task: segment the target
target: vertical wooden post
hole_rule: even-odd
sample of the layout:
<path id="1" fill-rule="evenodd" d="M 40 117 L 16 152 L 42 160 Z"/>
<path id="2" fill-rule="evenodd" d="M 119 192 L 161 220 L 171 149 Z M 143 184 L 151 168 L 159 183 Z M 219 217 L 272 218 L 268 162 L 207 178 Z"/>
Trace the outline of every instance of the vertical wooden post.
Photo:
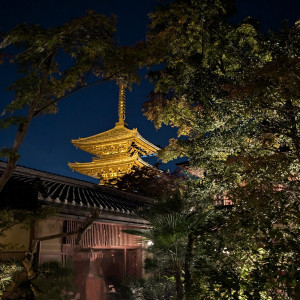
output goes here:
<path id="1" fill-rule="evenodd" d="M 123 280 L 124 282 L 127 272 L 127 247 L 125 247 L 124 250 L 124 267 Z"/>

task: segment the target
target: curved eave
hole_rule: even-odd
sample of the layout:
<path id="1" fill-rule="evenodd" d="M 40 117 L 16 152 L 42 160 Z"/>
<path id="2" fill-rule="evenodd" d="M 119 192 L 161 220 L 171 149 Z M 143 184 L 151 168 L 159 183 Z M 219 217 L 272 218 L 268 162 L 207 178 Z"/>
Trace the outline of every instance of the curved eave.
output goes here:
<path id="1" fill-rule="evenodd" d="M 106 145 L 115 145 L 120 143 L 129 142 L 134 142 L 140 148 L 148 155 L 156 153 L 160 148 L 156 146 L 144 138 L 140 135 L 136 128 L 131 130 L 127 128 L 122 124 L 117 123 L 115 127 L 105 132 L 94 135 L 89 137 L 76 139 L 71 140 L 74 146 L 92 154 L 99 156 L 100 151 L 94 148 L 96 146 L 100 147 Z"/>
<path id="2" fill-rule="evenodd" d="M 142 140 L 138 138 L 134 137 L 131 138 L 127 140 L 123 140 L 119 139 L 109 143 L 105 143 L 102 145 L 99 143 L 95 143 L 95 145 L 82 145 L 74 144 L 74 145 L 82 150 L 91 154 L 98 157 L 102 157 L 104 155 L 101 146 L 114 146 L 123 145 L 127 143 L 131 144 L 132 143 L 133 143 L 139 148 L 142 155 L 151 155 L 157 153 L 157 151 L 161 149 L 160 148 L 156 146 L 145 140 Z M 121 152 L 117 152 L 119 156 L 123 151 Z M 128 151 L 129 149 L 132 146 L 128 146 Z M 107 157 L 106 154 L 105 157 Z"/>
<path id="3" fill-rule="evenodd" d="M 136 137 L 134 140 L 137 146 L 144 150 L 148 155 L 152 154 L 157 153 L 158 150 L 160 150 L 160 148 L 152 143 L 145 139 L 137 132 Z"/>
<path id="4" fill-rule="evenodd" d="M 91 146 L 113 142 L 119 141 L 122 140 L 126 140 L 132 138 L 136 135 L 137 130 L 135 129 L 131 130 L 123 126 L 119 125 L 107 131 L 88 137 L 84 138 L 74 139 L 71 140 L 74 145 L 75 146 L 80 148 L 84 146 Z"/>
<path id="5" fill-rule="evenodd" d="M 73 163 L 68 163 L 69 167 L 75 170 L 78 169 L 87 169 L 91 170 L 100 169 L 105 167 L 106 168 L 110 166 L 112 167 L 115 166 L 126 165 L 133 164 L 136 162 L 140 162 L 139 156 L 135 155 L 131 157 L 122 158 L 118 159 L 104 160 L 101 159 L 86 163 L 81 163 L 77 162 Z"/>
<path id="6" fill-rule="evenodd" d="M 117 146 L 121 145 L 123 146 L 134 141 L 134 136 L 131 137 L 127 139 L 118 139 L 108 143 L 100 143 L 88 144 L 90 145 L 85 144 L 81 145 L 73 143 L 74 145 L 82 150 L 91 154 L 98 157 L 102 157 L 103 155 L 103 148 L 101 147 L 113 146 Z M 124 153 L 122 152 L 116 152 L 119 153 Z"/>
<path id="7" fill-rule="evenodd" d="M 142 159 L 139 157 L 138 157 L 128 160 L 121 160 L 115 161 L 117 160 L 107 161 L 96 161 L 85 163 L 81 163 L 77 162 L 73 163 L 68 163 L 68 166 L 72 169 L 76 170 L 77 169 L 86 169 L 93 170 L 102 168 L 115 167 L 132 164 L 143 166 L 145 166 L 153 168 L 153 166 L 146 162 Z"/>
<path id="8" fill-rule="evenodd" d="M 87 163 L 77 163 L 79 162 L 72 163 L 68 163 L 69 167 L 73 170 L 86 175 L 91 176 L 98 179 L 98 175 L 94 175 L 100 172 L 99 171 L 103 170 L 104 171 L 111 168 L 119 168 L 132 166 L 129 168 L 130 170 L 133 166 L 154 168 L 153 167 L 153 166 L 149 164 L 137 156 L 135 156 L 129 159 L 125 159 L 116 161 L 117 160 L 105 161 L 94 161 Z"/>
<path id="9" fill-rule="evenodd" d="M 136 137 L 145 144 L 152 148 L 156 151 L 160 150 L 161 149 L 157 146 L 153 144 L 141 136 L 141 135 L 137 130 L 136 135 Z"/>
<path id="10" fill-rule="evenodd" d="M 90 148 L 94 146 L 98 146 L 110 144 L 118 144 L 129 140 L 133 140 L 135 137 L 134 133 L 129 135 L 125 135 L 112 138 L 104 140 L 102 139 L 95 140 L 87 142 L 88 141 L 82 141 L 81 139 L 75 140 L 72 139 L 71 141 L 74 146 L 79 148 L 82 149 L 86 149 Z"/>
<path id="11" fill-rule="evenodd" d="M 150 164 L 146 162 L 139 157 L 138 156 L 138 160 L 143 166 L 148 167 L 154 169 L 154 167 Z"/>

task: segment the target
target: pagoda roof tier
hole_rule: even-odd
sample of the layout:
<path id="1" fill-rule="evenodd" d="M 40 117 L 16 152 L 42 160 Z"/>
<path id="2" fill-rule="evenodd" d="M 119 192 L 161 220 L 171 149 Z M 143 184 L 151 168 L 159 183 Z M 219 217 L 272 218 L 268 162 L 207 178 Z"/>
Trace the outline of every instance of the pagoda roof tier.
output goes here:
<path id="1" fill-rule="evenodd" d="M 83 150 L 96 156 L 93 158 L 92 162 L 84 163 L 69 163 L 69 167 L 80 173 L 100 179 L 100 184 L 104 184 L 111 179 L 115 179 L 114 183 L 119 178 L 133 170 L 133 167 L 153 167 L 139 157 L 156 154 L 160 148 L 143 138 L 136 129 L 128 129 L 125 120 L 125 90 L 127 85 L 121 77 L 118 82 L 120 88 L 119 93 L 119 105 L 118 110 L 119 120 L 112 129 L 89 137 L 72 140 L 73 145 Z"/>
<path id="2" fill-rule="evenodd" d="M 120 154 L 128 152 L 132 153 L 137 152 L 141 155 L 151 155 L 157 152 L 160 148 L 143 138 L 136 129 L 128 129 L 123 121 L 119 121 L 114 128 L 104 132 L 89 137 L 72 140 L 72 143 L 77 147 L 83 150 L 99 157 L 105 157 L 109 156 L 113 154 Z"/>
<path id="3" fill-rule="evenodd" d="M 106 159 L 104 160 L 100 158 L 94 158 L 92 162 L 84 163 L 77 163 L 79 162 L 72 163 L 68 163 L 69 167 L 76 171 L 85 175 L 100 179 L 100 184 L 104 182 L 101 181 L 107 181 L 111 179 L 114 179 L 122 177 L 125 174 L 130 172 L 134 166 L 141 167 L 145 167 L 145 166 L 153 168 L 152 166 L 140 158 L 137 153 L 132 156 L 123 157 L 115 158 L 116 157 Z"/>

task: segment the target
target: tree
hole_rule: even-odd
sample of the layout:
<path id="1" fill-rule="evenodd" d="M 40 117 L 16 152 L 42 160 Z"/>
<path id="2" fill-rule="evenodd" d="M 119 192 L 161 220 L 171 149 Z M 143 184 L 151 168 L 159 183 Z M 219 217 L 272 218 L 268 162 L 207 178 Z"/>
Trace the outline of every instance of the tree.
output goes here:
<path id="1" fill-rule="evenodd" d="M 115 179 L 111 180 L 107 185 L 108 186 L 113 187 L 126 192 L 133 193 L 144 196 L 154 199 L 158 199 L 167 197 L 167 196 L 180 188 L 182 180 L 184 179 L 184 175 L 177 170 L 171 173 L 158 169 L 158 164 L 154 167 L 144 167 L 140 168 L 136 167 L 133 167 L 130 173 L 126 174 L 120 178 L 115 183 Z"/>
<path id="2" fill-rule="evenodd" d="M 174 1 L 158 9 L 153 15 L 149 40 L 163 39 L 162 47 L 166 45 L 163 59 L 165 63 L 163 69 L 149 74 L 156 85 L 151 98 L 144 106 L 145 114 L 158 128 L 163 124 L 178 127 L 178 136 L 185 135 L 185 139 L 172 139 L 167 147 L 161 151 L 160 157 L 165 161 L 181 156 L 187 156 L 192 167 L 206 170 L 206 185 L 195 198 L 202 198 L 204 194 L 210 202 L 225 197 L 234 202 L 236 206 L 223 217 L 215 231 L 204 230 L 198 245 L 193 248 L 200 255 L 195 258 L 193 271 L 206 292 L 204 299 L 237 299 L 241 297 L 248 299 L 287 299 L 296 297 L 299 271 L 296 266 L 298 261 L 297 248 L 299 232 L 299 207 L 297 203 L 299 196 L 299 54 L 300 30 L 297 24 L 292 28 L 284 27 L 281 32 L 264 34 L 257 31 L 250 18 L 237 25 L 230 25 L 227 20 L 232 10 L 231 1 Z"/>
<path id="3" fill-rule="evenodd" d="M 128 230 L 126 232 L 147 238 L 151 245 L 146 250 L 152 254 L 151 258 L 147 258 L 145 264 L 146 271 L 151 272 L 158 278 L 166 276 L 173 279 L 175 283 L 176 293 L 176 299 L 183 299 L 184 293 L 184 280 L 190 280 L 188 273 L 193 252 L 189 251 L 188 255 L 185 255 L 186 249 L 191 250 L 190 244 L 193 243 L 193 236 L 192 232 L 195 225 L 200 220 L 194 218 L 194 213 L 189 211 L 182 200 L 181 190 L 176 190 L 172 195 L 169 193 L 168 197 L 158 199 L 151 208 L 140 212 L 144 219 L 148 220 L 150 227 L 145 230 Z M 187 272 L 183 273 L 184 268 Z"/>
<path id="4" fill-rule="evenodd" d="M 138 53 L 142 55 L 141 46 L 138 46 L 139 50 L 136 54 L 133 47 L 117 47 L 114 37 L 115 27 L 115 17 L 108 17 L 90 12 L 85 16 L 54 28 L 44 29 L 37 25 L 29 25 L 23 24 L 16 27 L 3 37 L 0 48 L 11 46 L 15 47 L 20 51 L 16 56 L 15 60 L 18 65 L 22 77 L 14 82 L 8 89 L 15 93 L 14 100 L 8 104 L 2 115 L 0 124 L 3 129 L 13 125 L 17 125 L 17 132 L 12 148 L 3 148 L 0 155 L 8 158 L 7 167 L 0 179 L 0 192 L 14 170 L 18 157 L 18 150 L 24 139 L 33 118 L 46 113 L 56 113 L 57 103 L 79 90 L 107 80 L 119 79 L 121 77 L 129 83 L 138 79 L 136 73 L 140 57 Z"/>
<path id="5" fill-rule="evenodd" d="M 213 251 L 211 243 L 215 245 L 220 227 L 228 215 L 218 208 L 216 208 L 213 202 L 205 192 L 205 188 L 209 183 L 204 179 L 200 181 L 192 179 L 185 181 L 185 186 L 181 185 L 181 188 L 176 191 L 156 200 L 154 204 L 148 209 L 139 212 L 143 218 L 149 222 L 149 229 L 141 230 L 127 230 L 126 232 L 144 237 L 149 243 L 146 251 L 151 254 L 145 261 L 145 271 L 151 273 L 150 282 L 142 283 L 142 289 L 141 294 L 147 295 L 148 289 L 152 289 L 151 282 L 160 282 L 160 286 L 165 286 L 165 293 L 170 294 L 174 294 L 176 299 L 193 299 L 203 294 L 203 299 L 209 299 L 207 291 L 200 290 L 205 284 L 208 285 L 204 279 L 201 280 L 201 287 L 200 289 L 199 278 L 204 276 L 194 276 L 199 273 L 196 268 L 199 261 L 202 260 L 208 262 L 210 252 Z M 174 282 L 174 291 L 171 293 L 170 288 L 171 282 Z M 161 295 L 161 299 L 168 299 L 166 295 Z M 149 299 L 145 296 L 142 296 L 138 294 L 141 299 Z M 200 195 L 199 190 L 204 191 Z"/>

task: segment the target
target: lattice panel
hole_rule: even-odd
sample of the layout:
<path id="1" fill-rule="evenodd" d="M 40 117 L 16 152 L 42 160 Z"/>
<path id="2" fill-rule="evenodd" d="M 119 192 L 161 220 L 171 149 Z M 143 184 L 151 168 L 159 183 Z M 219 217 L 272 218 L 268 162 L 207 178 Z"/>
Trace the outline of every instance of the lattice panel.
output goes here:
<path id="1" fill-rule="evenodd" d="M 98 248 L 104 247 L 125 246 L 139 246 L 139 239 L 137 236 L 131 235 L 121 231 L 125 229 L 129 229 L 128 226 L 116 225 L 96 222 L 84 234 L 81 241 L 81 246 L 85 248 L 91 248 L 89 247 Z M 78 221 L 65 221 L 65 232 L 70 232 L 75 231 L 79 228 L 84 226 L 84 222 Z M 66 237 L 65 243 L 68 244 L 75 245 L 76 234 Z"/>

